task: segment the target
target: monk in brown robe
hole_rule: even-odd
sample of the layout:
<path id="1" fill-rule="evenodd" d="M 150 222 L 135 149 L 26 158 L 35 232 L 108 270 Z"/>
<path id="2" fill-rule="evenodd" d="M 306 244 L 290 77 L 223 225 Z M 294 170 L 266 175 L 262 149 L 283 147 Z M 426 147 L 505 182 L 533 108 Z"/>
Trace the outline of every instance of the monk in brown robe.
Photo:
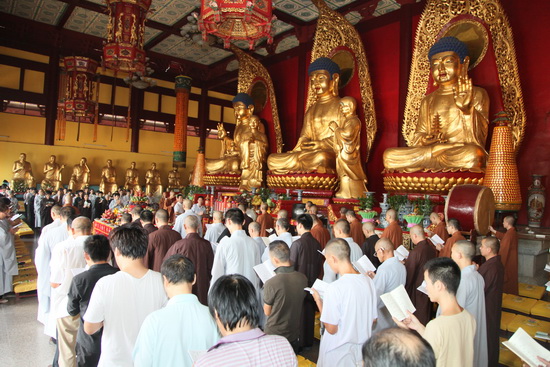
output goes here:
<path id="1" fill-rule="evenodd" d="M 207 305 L 208 294 L 214 258 L 214 254 L 210 242 L 201 238 L 197 232 L 201 224 L 199 218 L 194 215 L 189 215 L 184 220 L 184 229 L 188 235 L 185 238 L 175 243 L 166 254 L 165 259 L 175 254 L 180 254 L 190 259 L 195 266 L 196 281 L 192 289 L 192 293 L 196 295 L 202 304 Z"/>
<path id="2" fill-rule="evenodd" d="M 173 244 L 181 239 L 181 235 L 172 229 L 168 222 L 169 216 L 166 210 L 160 208 L 155 214 L 155 221 L 159 229 L 148 235 L 148 246 L 146 254 L 143 260 L 146 267 L 155 271 L 160 272 L 162 263 L 167 252 Z"/>
<path id="3" fill-rule="evenodd" d="M 311 233 L 314 238 L 318 241 L 323 249 L 328 241 L 330 240 L 330 234 L 328 230 L 323 224 L 319 218 L 314 214 L 310 214 L 311 217 L 313 221 L 313 226 L 311 229 Z"/>
<path id="4" fill-rule="evenodd" d="M 169 222 L 172 223 L 175 221 L 175 217 L 174 207 L 177 202 L 177 198 L 175 193 L 174 191 L 170 191 L 168 197 L 164 199 L 163 207 L 162 208 L 166 210 L 168 212 L 169 216 Z"/>
<path id="5" fill-rule="evenodd" d="M 480 267 L 478 271 L 483 278 L 485 283 L 484 289 L 485 297 L 487 332 L 488 366 L 497 366 L 499 358 L 499 335 L 501 315 L 502 298 L 505 270 L 501 260 L 501 256 L 498 255 L 500 247 L 499 241 L 494 237 L 488 237 L 483 239 L 480 249 L 481 254 L 486 260 Z"/>
<path id="6" fill-rule="evenodd" d="M 393 209 L 391 209 L 386 212 L 386 220 L 389 224 L 384 230 L 380 238 L 389 238 L 396 248 L 397 248 L 403 244 L 403 232 L 397 221 L 397 212 Z"/>
<path id="7" fill-rule="evenodd" d="M 362 229 L 366 239 L 362 246 L 363 254 L 369 258 L 372 263 L 377 269 L 382 264 L 375 253 L 375 246 L 377 242 L 380 238 L 375 232 L 375 222 L 366 222 L 362 224 Z"/>
<path id="8" fill-rule="evenodd" d="M 503 221 L 503 226 L 507 231 L 504 233 L 496 231 L 493 227 L 489 227 L 490 231 L 500 240 L 500 256 L 505 269 L 504 285 L 503 289 L 504 293 L 518 295 L 518 239 L 517 232 L 514 226 L 515 224 L 515 218 L 511 216 L 506 216 Z"/>
<path id="9" fill-rule="evenodd" d="M 273 229 L 274 227 L 274 221 L 272 216 L 267 212 L 268 208 L 268 206 L 266 203 L 262 203 L 260 207 L 261 213 L 256 219 L 256 220 L 260 225 L 260 236 L 263 237 L 268 237 L 269 235 L 267 231 L 267 229 Z"/>
<path id="10" fill-rule="evenodd" d="M 416 225 L 410 229 L 411 240 L 414 245 L 414 249 L 410 251 L 409 255 L 405 262 L 406 272 L 406 282 L 405 287 L 408 294 L 416 308 L 415 315 L 423 325 L 427 324 L 431 318 L 432 304 L 428 296 L 417 289 L 424 280 L 424 266 L 427 261 L 437 256 L 435 248 L 426 240 L 423 229 L 420 225 Z"/>
<path id="11" fill-rule="evenodd" d="M 433 231 L 428 231 L 428 235 L 431 237 L 435 236 L 433 235 L 438 235 L 443 241 L 447 241 L 449 235 L 446 228 L 446 224 L 445 223 L 437 213 L 433 212 L 430 215 L 430 220 L 431 222 L 435 227 Z"/>
<path id="12" fill-rule="evenodd" d="M 302 214 L 295 219 L 297 223 L 296 228 L 297 232 L 301 237 L 297 240 L 293 242 L 290 251 L 290 261 L 294 264 L 295 270 L 304 274 L 308 280 L 308 287 L 311 287 L 320 274 L 322 268 L 323 258 L 320 253 L 321 249 L 320 243 L 312 236 L 311 229 L 313 225 L 313 220 L 309 214 Z M 312 347 L 314 340 L 314 331 L 315 313 L 317 309 L 314 299 L 309 293 L 306 293 L 303 306 L 302 313 L 300 339 L 302 347 Z"/>
<path id="13" fill-rule="evenodd" d="M 350 224 L 350 232 L 352 239 L 353 237 L 354 242 L 360 245 L 365 241 L 365 237 L 362 230 L 362 223 L 358 220 L 354 211 L 350 210 L 349 209 L 346 213 L 346 219 Z"/>
<path id="14" fill-rule="evenodd" d="M 451 257 L 451 253 L 452 247 L 457 241 L 462 240 L 466 240 L 465 238 L 461 233 L 461 227 L 459 221 L 456 219 L 449 219 L 447 225 L 447 232 L 451 235 L 446 241 L 444 246 L 436 245 L 436 248 L 439 252 L 439 257 Z"/>

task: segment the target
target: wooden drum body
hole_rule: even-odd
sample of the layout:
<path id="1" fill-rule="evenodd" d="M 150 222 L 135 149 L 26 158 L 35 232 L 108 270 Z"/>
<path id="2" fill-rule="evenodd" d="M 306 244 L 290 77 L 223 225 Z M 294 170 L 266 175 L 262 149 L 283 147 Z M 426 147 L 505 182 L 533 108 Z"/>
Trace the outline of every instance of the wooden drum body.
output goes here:
<path id="1" fill-rule="evenodd" d="M 486 235 L 489 231 L 489 226 L 494 222 L 495 206 L 495 200 L 492 190 L 488 187 L 476 185 L 455 185 L 449 192 L 445 207 L 445 215 L 446 221 L 452 218 L 457 219 L 460 223 L 463 231 L 468 231 L 475 229 L 479 235 Z"/>

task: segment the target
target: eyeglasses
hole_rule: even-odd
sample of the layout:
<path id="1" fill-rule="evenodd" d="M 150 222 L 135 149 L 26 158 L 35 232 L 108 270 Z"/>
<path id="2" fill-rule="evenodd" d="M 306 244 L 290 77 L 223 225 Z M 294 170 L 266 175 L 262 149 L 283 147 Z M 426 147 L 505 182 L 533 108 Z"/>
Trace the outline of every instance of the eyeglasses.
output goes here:
<path id="1" fill-rule="evenodd" d="M 373 254 L 375 257 L 378 257 L 377 252 L 378 254 L 378 251 L 382 250 L 382 251 L 386 250 L 384 248 L 380 248 L 374 251 L 376 252 Z"/>

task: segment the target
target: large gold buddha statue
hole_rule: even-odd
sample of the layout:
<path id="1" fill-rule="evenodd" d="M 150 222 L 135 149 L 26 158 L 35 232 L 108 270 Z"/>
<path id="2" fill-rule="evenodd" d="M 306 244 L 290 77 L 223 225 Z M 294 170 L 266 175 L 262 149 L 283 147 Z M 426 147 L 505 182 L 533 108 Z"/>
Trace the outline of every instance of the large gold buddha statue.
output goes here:
<path id="1" fill-rule="evenodd" d="M 112 164 L 112 160 L 108 158 L 106 166 L 102 168 L 100 184 L 99 185 L 99 190 L 105 193 L 114 193 L 118 188 L 116 181 L 116 169 Z"/>
<path id="2" fill-rule="evenodd" d="M 339 112 L 340 100 L 338 93 L 338 86 L 340 71 L 339 66 L 329 58 L 321 57 L 311 63 L 308 70 L 310 78 L 310 86 L 316 95 L 316 100 L 308 109 L 305 114 L 303 127 L 297 143 L 293 150 L 285 153 L 273 153 L 268 158 L 268 166 L 273 174 L 286 174 L 292 172 L 305 173 L 309 172 L 326 173 L 336 173 L 336 164 L 334 146 L 334 131 L 330 129 L 330 124 L 333 120 L 340 126 L 339 122 L 342 117 Z"/>
<path id="3" fill-rule="evenodd" d="M 435 43 L 429 51 L 429 57 L 432 77 L 438 89 L 424 97 L 420 105 L 419 117 L 413 139 L 409 147 L 390 148 L 385 151 L 383 159 L 386 172 L 404 172 L 431 171 L 435 172 L 458 171 L 484 172 L 487 155 L 485 147 L 488 130 L 489 99 L 486 90 L 474 86 L 467 74 L 469 63 L 468 48 L 464 43 L 453 37 L 444 37 Z"/>
<path id="4" fill-rule="evenodd" d="M 145 180 L 146 194 L 150 194 L 161 195 L 163 191 L 161 176 L 159 171 L 156 167 L 156 163 L 153 162 L 150 169 L 146 171 Z"/>
<path id="5" fill-rule="evenodd" d="M 139 183 L 139 172 L 136 168 L 136 162 L 131 162 L 131 167 L 126 170 L 124 187 L 129 190 L 131 189 L 132 190 L 141 191 L 141 187 Z"/>
<path id="6" fill-rule="evenodd" d="M 210 159 L 206 160 L 206 173 L 211 175 L 220 173 L 241 174 L 241 180 L 240 189 L 249 189 L 253 187 L 260 187 L 263 180 L 263 172 L 267 155 L 268 142 L 264 126 L 258 117 L 254 113 L 254 101 L 247 93 L 238 93 L 232 101 L 236 120 L 236 125 L 233 139 L 229 138 L 222 124 L 218 124 L 218 138 L 222 139 L 222 153 L 220 159 Z"/>
<path id="7" fill-rule="evenodd" d="M 43 168 L 44 178 L 42 182 L 41 181 L 41 186 L 43 189 L 47 188 L 50 190 L 58 190 L 61 186 L 62 175 L 62 171 L 65 166 L 61 165 L 56 162 L 56 156 L 51 154 L 49 161 L 44 164 L 44 170 Z"/>
<path id="8" fill-rule="evenodd" d="M 90 170 L 87 164 L 87 159 L 84 157 L 82 157 L 79 164 L 78 164 L 73 167 L 73 171 L 70 179 L 68 188 L 74 191 L 78 190 L 82 190 L 89 186 L 90 176 Z"/>
<path id="9" fill-rule="evenodd" d="M 16 189 L 16 183 L 24 183 L 25 186 L 29 188 L 35 188 L 35 180 L 33 176 L 31 164 L 26 160 L 26 153 L 20 153 L 19 160 L 15 161 L 12 168 L 13 176 L 11 185 L 12 189 Z"/>

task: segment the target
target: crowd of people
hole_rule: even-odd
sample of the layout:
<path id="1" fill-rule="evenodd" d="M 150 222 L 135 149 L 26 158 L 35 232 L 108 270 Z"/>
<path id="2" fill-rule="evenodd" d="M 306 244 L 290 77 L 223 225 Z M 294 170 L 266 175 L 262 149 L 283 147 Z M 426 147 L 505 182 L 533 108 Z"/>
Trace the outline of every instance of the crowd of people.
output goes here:
<path id="1" fill-rule="evenodd" d="M 483 239 L 477 256 L 476 245 L 460 237 L 460 223 L 454 219 L 443 222 L 438 214 L 432 213 L 432 232 L 416 225 L 410 229 L 412 248 L 406 260 L 398 260 L 394 252 L 404 241 L 395 210 L 388 210 L 385 220 L 389 223 L 379 238 L 373 222 L 361 223 L 352 210 L 342 210 L 340 219 L 328 228 L 316 205 L 308 201 L 305 212 L 291 220 L 286 210 L 279 210 L 274 219 L 262 203 L 259 213 L 243 205 L 223 213 L 215 211 L 203 236 L 203 204 L 171 194 L 170 210 L 159 208 L 153 212 L 136 206 L 122 225 L 112 231 L 109 238 L 92 234 L 92 219 L 107 198 L 92 192 L 81 192 L 73 199 L 70 192 L 53 195 L 46 193 L 40 205 L 52 202 L 48 214 L 51 219 L 41 218 L 41 232 L 35 257 L 38 274 L 38 320 L 45 325 L 45 333 L 57 341 L 57 350 L 53 366 L 297 366 L 296 354 L 314 346 L 315 313 L 320 312 L 321 336 L 317 365 L 324 366 L 453 366 L 498 366 L 500 314 L 502 291 L 517 294 L 517 237 L 512 216 L 504 219 L 506 233 Z M 6 278 L 12 273 L 5 248 L 13 247 L 13 230 L 10 218 L 14 203 L 9 195 L 0 199 L 0 237 L 4 262 L 0 294 L 7 293 Z M 380 296 L 403 285 L 417 311 L 402 320 L 392 318 Z M 361 274 L 353 264 L 365 254 L 378 270 Z M 274 276 L 262 283 L 254 268 L 262 263 L 273 270 Z M 436 233 L 445 240 L 445 246 L 434 245 L 428 237 Z M 114 203 L 123 202 L 124 195 L 114 193 Z M 37 201 L 31 190 L 24 200 Z"/>

